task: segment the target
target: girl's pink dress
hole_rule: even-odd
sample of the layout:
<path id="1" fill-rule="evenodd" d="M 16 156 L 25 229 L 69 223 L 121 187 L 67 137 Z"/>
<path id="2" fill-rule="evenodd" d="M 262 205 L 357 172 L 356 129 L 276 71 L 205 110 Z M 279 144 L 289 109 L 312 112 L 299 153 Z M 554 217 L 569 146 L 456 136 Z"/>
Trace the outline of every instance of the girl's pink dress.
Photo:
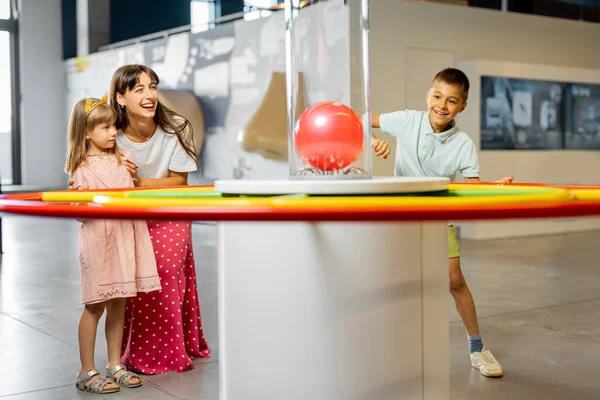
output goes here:
<path id="1" fill-rule="evenodd" d="M 116 298 L 135 297 L 140 292 L 150 292 L 162 289 L 147 223 L 143 221 L 86 219 L 82 224 L 79 241 L 79 256 L 81 271 L 82 303 L 89 304 L 101 302 Z M 103 153 L 99 155 L 89 155 L 73 174 L 72 179 L 75 185 L 85 185 L 92 189 L 134 187 L 131 176 L 123 165 L 119 165 L 116 157 L 112 154 Z"/>

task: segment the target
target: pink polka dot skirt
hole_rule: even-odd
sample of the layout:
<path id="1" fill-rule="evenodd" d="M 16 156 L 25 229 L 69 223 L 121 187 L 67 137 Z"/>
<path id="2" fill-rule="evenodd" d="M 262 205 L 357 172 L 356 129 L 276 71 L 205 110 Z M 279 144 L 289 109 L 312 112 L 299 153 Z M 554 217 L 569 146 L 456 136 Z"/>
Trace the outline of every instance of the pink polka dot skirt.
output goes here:
<path id="1" fill-rule="evenodd" d="M 197 290 L 195 267 L 191 237 L 191 223 L 187 221 L 149 221 L 148 225 L 153 244 L 162 290 L 148 293 L 140 293 L 136 298 L 127 298 L 122 354 L 122 363 L 129 369 L 136 372 L 149 375 L 172 371 L 183 372 L 193 368 L 193 358 L 209 358 L 211 353 L 203 334 Z"/>

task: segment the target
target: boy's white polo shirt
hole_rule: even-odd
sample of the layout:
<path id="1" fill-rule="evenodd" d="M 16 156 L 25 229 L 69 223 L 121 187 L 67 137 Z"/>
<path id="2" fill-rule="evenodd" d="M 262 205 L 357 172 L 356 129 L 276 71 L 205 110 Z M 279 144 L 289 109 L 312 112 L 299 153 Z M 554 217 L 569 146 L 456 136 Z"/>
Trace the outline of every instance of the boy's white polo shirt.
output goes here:
<path id="1" fill-rule="evenodd" d="M 397 147 L 395 163 L 395 175 L 400 176 L 417 177 L 421 176 L 430 177 L 447 177 L 454 181 L 458 170 L 465 177 L 479 177 L 479 163 L 475 145 L 471 138 L 452 121 L 450 129 L 439 134 L 434 132 L 428 117 L 428 113 L 423 111 L 406 110 L 380 115 L 380 127 L 382 131 L 397 138 Z"/>

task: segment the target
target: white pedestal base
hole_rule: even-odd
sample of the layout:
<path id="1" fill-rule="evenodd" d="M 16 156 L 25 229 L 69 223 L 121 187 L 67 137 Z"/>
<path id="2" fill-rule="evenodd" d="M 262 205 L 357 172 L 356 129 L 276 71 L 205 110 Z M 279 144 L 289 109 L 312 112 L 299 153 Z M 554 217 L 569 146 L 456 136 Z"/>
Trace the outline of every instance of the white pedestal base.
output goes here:
<path id="1" fill-rule="evenodd" d="M 219 246 L 220 400 L 418 400 L 445 400 L 449 398 L 448 280 L 447 259 L 447 223 L 326 223 L 218 222 Z"/>

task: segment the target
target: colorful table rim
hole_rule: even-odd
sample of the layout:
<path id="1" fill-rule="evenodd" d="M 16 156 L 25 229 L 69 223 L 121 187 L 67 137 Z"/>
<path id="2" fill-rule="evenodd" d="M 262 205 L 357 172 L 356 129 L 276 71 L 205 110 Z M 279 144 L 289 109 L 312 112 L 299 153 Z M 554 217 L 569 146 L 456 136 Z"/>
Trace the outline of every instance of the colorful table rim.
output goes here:
<path id="1" fill-rule="evenodd" d="M 0 196 L 0 213 L 34 216 L 68 218 L 137 219 L 148 220 L 171 219 L 206 221 L 421 221 L 541 218 L 568 217 L 600 215 L 600 186 L 584 185 L 553 186 L 534 183 L 502 184 L 477 184 L 451 183 L 447 192 L 408 195 L 361 196 L 305 196 L 301 194 L 264 197 L 248 197 L 224 195 L 215 192 L 212 185 L 134 189 L 38 192 Z"/>

